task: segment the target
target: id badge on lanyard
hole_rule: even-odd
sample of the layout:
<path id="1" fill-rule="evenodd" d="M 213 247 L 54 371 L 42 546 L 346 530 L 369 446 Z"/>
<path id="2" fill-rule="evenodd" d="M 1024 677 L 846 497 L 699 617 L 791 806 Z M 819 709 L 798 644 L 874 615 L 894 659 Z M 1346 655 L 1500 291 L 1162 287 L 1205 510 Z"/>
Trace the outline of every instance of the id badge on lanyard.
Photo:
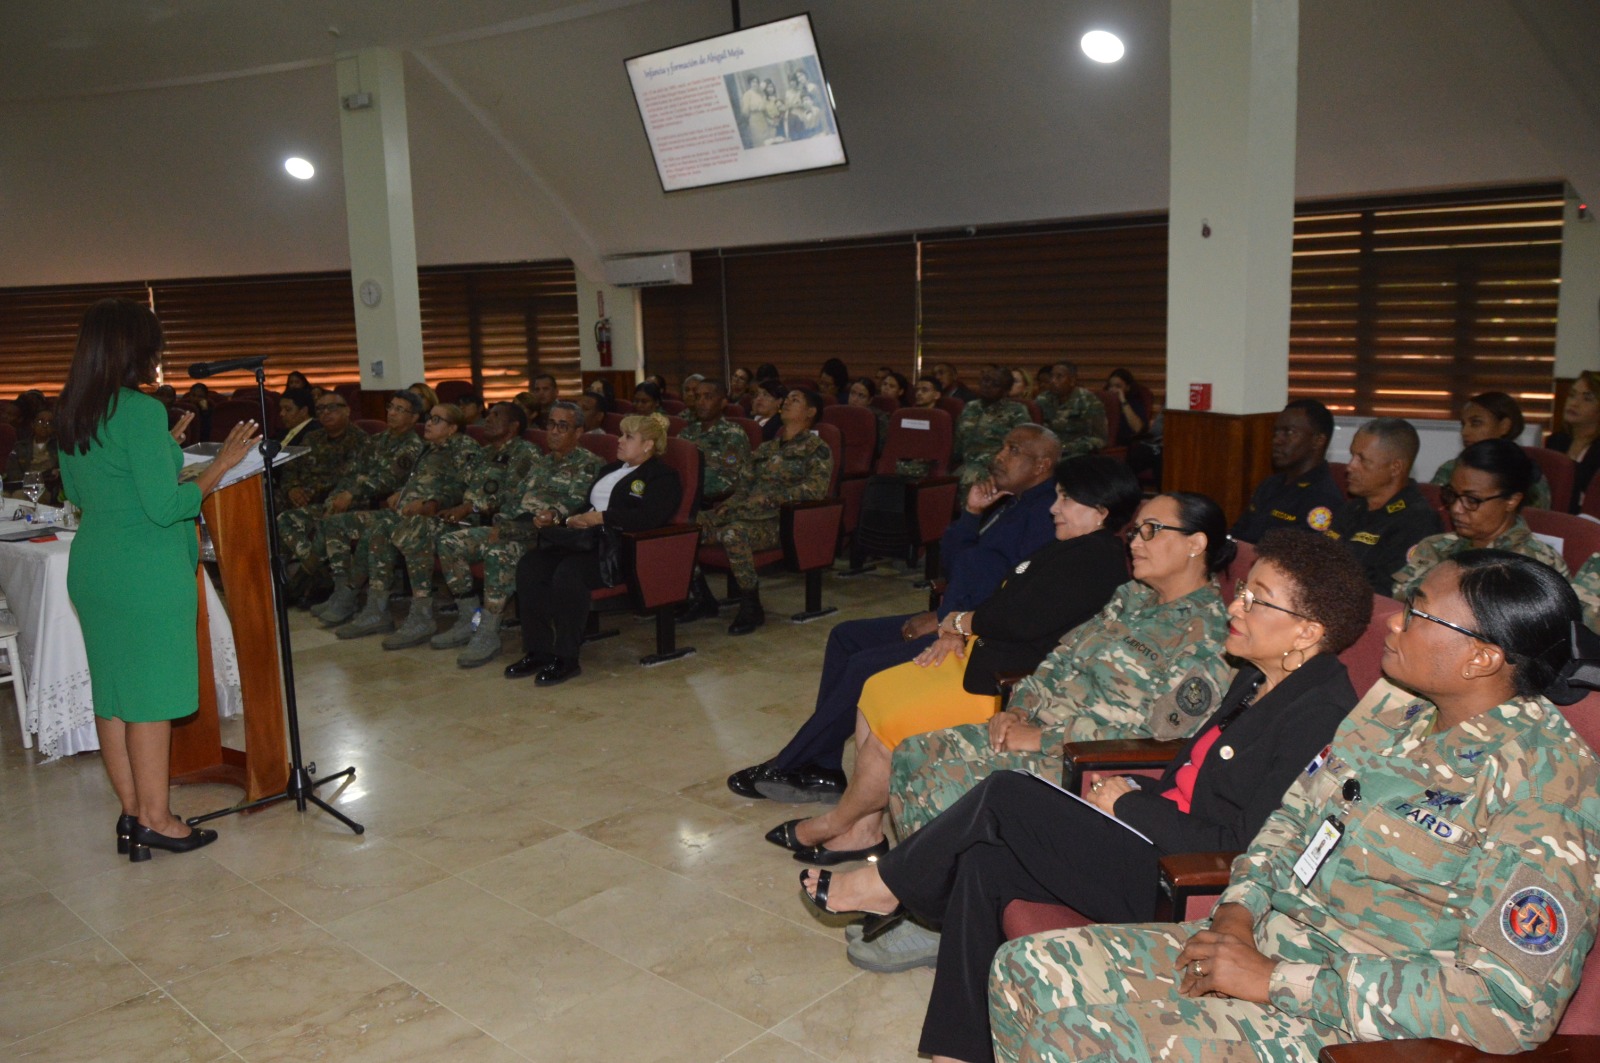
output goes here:
<path id="1" fill-rule="evenodd" d="M 1311 839 L 1293 865 L 1294 873 L 1302 885 L 1309 886 L 1343 837 L 1346 827 L 1339 815 L 1329 814 L 1318 827 Z M 1345 782 L 1342 794 L 1344 801 L 1343 811 L 1347 816 L 1352 805 L 1361 800 L 1361 786 L 1353 777 Z"/>

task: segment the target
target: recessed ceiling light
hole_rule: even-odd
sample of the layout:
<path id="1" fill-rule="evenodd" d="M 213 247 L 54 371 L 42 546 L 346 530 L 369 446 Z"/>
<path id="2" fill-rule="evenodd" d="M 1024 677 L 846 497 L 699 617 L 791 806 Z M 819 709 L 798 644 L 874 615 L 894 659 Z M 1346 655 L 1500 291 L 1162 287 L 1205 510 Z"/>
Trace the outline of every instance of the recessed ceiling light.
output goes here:
<path id="1" fill-rule="evenodd" d="M 1082 50 L 1091 59 L 1100 63 L 1112 63 L 1121 59 L 1125 51 L 1123 43 L 1115 34 L 1101 30 L 1095 30 L 1084 35 L 1081 41 Z"/>
<path id="2" fill-rule="evenodd" d="M 301 180 L 308 180 L 314 176 L 315 172 L 314 166 L 306 159 L 299 157 L 291 157 L 285 161 L 284 168 L 292 176 Z"/>

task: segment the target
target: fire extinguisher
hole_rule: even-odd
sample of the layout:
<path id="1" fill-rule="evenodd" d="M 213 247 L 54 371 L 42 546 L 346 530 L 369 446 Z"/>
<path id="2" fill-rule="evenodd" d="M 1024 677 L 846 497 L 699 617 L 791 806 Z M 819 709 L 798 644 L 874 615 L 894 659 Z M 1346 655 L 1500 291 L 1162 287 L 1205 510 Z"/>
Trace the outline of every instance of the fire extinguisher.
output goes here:
<path id="1" fill-rule="evenodd" d="M 608 317 L 602 317 L 595 322 L 594 332 L 600 367 L 610 367 L 612 363 L 611 327 Z"/>

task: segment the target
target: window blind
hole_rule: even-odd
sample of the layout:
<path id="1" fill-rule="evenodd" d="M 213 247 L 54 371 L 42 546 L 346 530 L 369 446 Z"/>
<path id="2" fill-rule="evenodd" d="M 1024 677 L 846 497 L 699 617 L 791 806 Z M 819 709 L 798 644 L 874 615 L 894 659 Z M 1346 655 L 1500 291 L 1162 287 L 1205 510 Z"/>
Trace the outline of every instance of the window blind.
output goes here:
<path id="1" fill-rule="evenodd" d="M 148 304 L 150 294 L 143 284 L 110 284 L 106 285 L 17 289 L 0 291 L 0 395 L 11 397 L 35 387 L 49 395 L 58 393 L 70 367 L 84 313 L 97 299 L 119 297 Z"/>

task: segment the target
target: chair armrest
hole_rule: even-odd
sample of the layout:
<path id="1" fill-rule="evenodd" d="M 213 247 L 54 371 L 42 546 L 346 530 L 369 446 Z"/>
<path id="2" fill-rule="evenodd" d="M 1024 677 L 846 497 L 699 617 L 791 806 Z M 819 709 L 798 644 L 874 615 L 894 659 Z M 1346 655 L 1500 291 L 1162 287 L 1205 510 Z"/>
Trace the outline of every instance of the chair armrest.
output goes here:
<path id="1" fill-rule="evenodd" d="M 687 597 L 701 530 L 697 525 L 680 524 L 622 534 L 623 567 L 635 610 L 650 610 L 684 601 Z"/>
<path id="2" fill-rule="evenodd" d="M 1410 1039 L 1330 1045 L 1323 1048 L 1318 1055 L 1319 1063 L 1487 1063 L 1512 1058 L 1536 1063 L 1559 1060 L 1563 1063 L 1600 1063 L 1600 1037 L 1557 1034 L 1540 1046 L 1510 1057 L 1486 1053 L 1464 1044 L 1436 1039 Z"/>
<path id="3" fill-rule="evenodd" d="M 836 555 L 844 505 L 838 497 L 819 500 L 783 503 L 780 507 L 779 540 L 787 564 L 795 571 L 808 572 L 831 566 Z"/>
<path id="4" fill-rule="evenodd" d="M 938 540 L 954 518 L 959 490 L 959 479 L 951 476 L 934 476 L 917 481 L 906 486 L 913 502 L 906 511 L 914 516 L 916 533 L 919 542 L 925 546 Z"/>
<path id="5" fill-rule="evenodd" d="M 652 529 L 620 533 L 624 539 L 633 542 L 643 542 L 655 539 L 676 537 L 690 533 L 699 534 L 699 526 L 688 524 L 674 524 Z"/>
<path id="6" fill-rule="evenodd" d="M 996 689 L 1000 699 L 1000 708 L 1004 710 L 1017 684 L 1033 673 L 1030 672 L 996 672 L 995 677 Z"/>
<path id="7" fill-rule="evenodd" d="M 1160 858 L 1159 884 L 1160 896 L 1158 903 L 1157 921 L 1184 921 L 1188 901 L 1193 898 L 1220 894 L 1228 884 L 1231 865 L 1239 854 L 1234 852 L 1205 852 L 1203 853 L 1170 854 Z"/>
<path id="8" fill-rule="evenodd" d="M 1063 747 L 1063 787 L 1074 793 L 1080 792 L 1084 771 L 1104 772 L 1164 767 L 1172 761 L 1182 749 L 1183 741 L 1159 741 L 1152 739 L 1123 739 L 1065 743 Z"/>

